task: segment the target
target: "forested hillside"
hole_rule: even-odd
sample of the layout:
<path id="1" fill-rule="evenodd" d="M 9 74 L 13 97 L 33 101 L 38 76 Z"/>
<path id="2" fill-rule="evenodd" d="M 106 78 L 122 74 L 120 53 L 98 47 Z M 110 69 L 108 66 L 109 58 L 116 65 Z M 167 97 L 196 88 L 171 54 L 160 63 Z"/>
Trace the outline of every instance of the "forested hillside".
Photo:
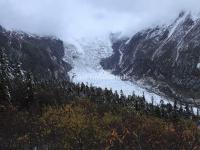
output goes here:
<path id="1" fill-rule="evenodd" d="M 53 78 L 48 80 L 35 78 L 32 72 L 26 72 L 21 69 L 20 62 L 16 67 L 12 67 L 12 65 L 3 49 L 1 49 L 0 58 L 0 120 L 0 149 L 40 149 L 38 150 L 53 149 L 86 149 L 84 150 L 93 149 L 128 149 L 139 150 L 143 149 L 148 150 L 164 149 L 169 150 L 173 149 L 177 150 L 181 149 L 186 150 L 191 149 L 196 150 L 200 149 L 200 131 L 197 126 L 198 118 L 198 109 L 195 116 L 191 105 L 184 103 L 165 104 L 161 99 L 160 105 L 154 105 L 154 100 L 152 96 L 152 103 L 147 103 L 144 96 L 140 98 L 133 93 L 131 96 L 125 96 L 122 91 L 118 93 L 108 89 L 103 89 L 83 84 L 74 84 L 67 80 L 61 80 Z"/>

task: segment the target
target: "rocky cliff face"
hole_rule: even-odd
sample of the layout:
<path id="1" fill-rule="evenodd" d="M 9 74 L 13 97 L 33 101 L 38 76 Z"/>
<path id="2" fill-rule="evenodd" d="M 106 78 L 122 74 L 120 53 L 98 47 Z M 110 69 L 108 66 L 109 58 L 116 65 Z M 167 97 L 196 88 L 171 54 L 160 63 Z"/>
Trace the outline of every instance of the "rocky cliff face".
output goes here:
<path id="1" fill-rule="evenodd" d="M 134 78 L 140 79 L 144 79 L 150 83 L 156 88 L 168 95 L 168 96 L 181 99 L 183 96 L 186 100 L 197 99 L 197 101 L 200 97 L 200 19 L 194 17 L 190 14 L 185 13 L 181 13 L 177 19 L 171 25 L 161 26 L 144 30 L 136 34 L 129 40 L 125 39 L 121 39 L 113 41 L 113 48 L 114 52 L 112 56 L 106 59 L 102 60 L 101 65 L 106 69 L 112 70 L 113 73 L 124 76 L 130 80 Z"/>
<path id="2" fill-rule="evenodd" d="M 68 72 L 71 68 L 71 66 L 63 60 L 64 55 L 65 55 L 63 42 L 60 40 L 55 38 L 49 37 L 41 37 L 34 35 L 27 34 L 22 32 L 8 31 L 6 30 L 2 27 L 0 27 L 0 48 L 5 48 L 5 50 L 8 56 L 11 63 L 12 64 L 16 64 L 17 62 L 21 62 L 23 66 L 21 66 L 23 70 L 32 72 L 35 78 L 39 78 L 39 79 L 43 78 L 48 79 L 48 78 L 63 79 L 69 79 Z"/>

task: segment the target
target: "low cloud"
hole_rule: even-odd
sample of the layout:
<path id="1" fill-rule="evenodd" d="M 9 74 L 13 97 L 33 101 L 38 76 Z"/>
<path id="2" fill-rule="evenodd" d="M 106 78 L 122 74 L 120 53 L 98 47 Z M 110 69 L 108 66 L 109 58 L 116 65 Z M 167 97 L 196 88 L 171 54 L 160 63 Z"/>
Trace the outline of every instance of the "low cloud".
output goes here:
<path id="1" fill-rule="evenodd" d="M 97 36 L 104 35 L 111 32 L 122 32 L 127 34 L 131 34 L 137 31 L 150 26 L 161 24 L 169 23 L 177 16 L 179 12 L 183 10 L 187 11 L 191 11 L 196 14 L 196 13 L 200 12 L 199 5 L 200 7 L 200 0 L 122 0 L 53 0 L 0 0 L 0 24 L 8 29 L 21 30 L 42 35 L 54 35 L 64 39 L 71 37 L 80 37 Z"/>

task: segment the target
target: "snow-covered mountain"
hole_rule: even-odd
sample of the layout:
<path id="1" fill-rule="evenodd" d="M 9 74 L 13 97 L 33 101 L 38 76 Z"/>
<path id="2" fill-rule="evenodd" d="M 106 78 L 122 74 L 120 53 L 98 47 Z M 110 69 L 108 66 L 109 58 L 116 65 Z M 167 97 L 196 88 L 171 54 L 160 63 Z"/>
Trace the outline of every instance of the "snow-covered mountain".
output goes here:
<path id="1" fill-rule="evenodd" d="M 108 58 L 104 59 L 101 63 L 104 69 L 108 70 L 112 70 L 112 73 L 124 76 L 127 80 L 142 79 L 146 81 L 154 87 L 154 89 L 158 89 L 162 92 L 171 97 L 175 98 L 179 98 L 179 100 L 190 100 L 195 99 L 199 101 L 200 97 L 200 21 L 199 17 L 194 16 L 190 13 L 186 13 L 182 12 L 178 17 L 172 24 L 168 25 L 159 26 L 152 28 L 146 29 L 139 32 L 129 39 L 120 39 L 114 42 L 112 48 L 113 46 L 114 51 L 113 55 Z"/>
<path id="2" fill-rule="evenodd" d="M 68 72 L 71 68 L 71 66 L 63 60 L 64 54 L 64 45 L 62 41 L 54 37 L 41 37 L 36 35 L 30 34 L 25 33 L 20 31 L 11 31 L 7 30 L 0 26 L 0 48 L 1 48 L 5 49 L 5 53 L 7 54 L 9 60 L 12 65 L 16 65 L 18 61 L 19 62 L 23 64 L 21 66 L 24 71 L 28 71 L 32 72 L 35 78 L 39 79 L 43 78 L 47 79 L 49 78 L 64 79 L 69 79 Z"/>
<path id="3" fill-rule="evenodd" d="M 101 60 L 105 58 L 107 58 L 113 54 L 112 44 L 111 43 L 109 38 L 102 37 L 91 39 L 84 39 L 74 40 L 73 45 L 67 44 L 66 45 L 65 52 L 66 54 L 65 61 L 69 62 L 73 68 L 69 73 L 73 82 L 79 83 L 83 82 L 94 86 L 111 89 L 114 91 L 118 91 L 123 90 L 124 94 L 128 95 L 132 95 L 134 91 L 135 95 L 141 96 L 144 94 L 148 101 L 151 102 L 152 97 L 154 98 L 155 102 L 155 103 L 159 104 L 161 99 L 166 101 L 164 102 L 169 102 L 166 98 L 151 92 L 146 89 L 135 82 L 135 83 L 129 81 L 125 81 L 121 80 L 119 76 L 114 75 L 110 72 L 109 71 L 105 71 L 100 64 Z"/>

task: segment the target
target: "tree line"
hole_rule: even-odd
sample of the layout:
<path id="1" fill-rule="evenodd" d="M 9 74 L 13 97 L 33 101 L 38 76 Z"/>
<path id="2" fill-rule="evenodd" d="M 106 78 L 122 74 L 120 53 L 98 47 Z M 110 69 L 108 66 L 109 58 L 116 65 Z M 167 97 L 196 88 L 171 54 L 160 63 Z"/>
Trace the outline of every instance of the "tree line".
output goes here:
<path id="1" fill-rule="evenodd" d="M 15 107 L 20 110 L 26 109 L 31 111 L 35 111 L 39 110 L 41 106 L 48 105 L 59 105 L 69 103 L 78 99 L 88 99 L 92 102 L 97 103 L 99 107 L 104 106 L 100 109 L 104 109 L 101 111 L 112 110 L 117 110 L 118 107 L 125 106 L 131 107 L 131 108 L 136 110 L 136 111 L 158 116 L 164 118 L 177 118 L 179 117 L 190 118 L 194 117 L 194 111 L 193 107 L 186 103 L 175 101 L 173 105 L 169 103 L 165 105 L 163 100 L 160 100 L 160 105 L 156 105 L 155 106 L 153 96 L 150 103 L 147 102 L 144 95 L 142 97 L 136 96 L 133 91 L 133 95 L 125 96 L 123 91 L 117 92 L 118 91 L 113 92 L 112 89 L 104 89 L 85 84 L 84 83 L 78 84 L 73 83 L 67 80 L 49 79 L 50 80 L 43 79 L 35 80 L 31 72 L 26 72 L 22 70 L 20 61 L 15 64 L 11 64 L 6 54 L 5 49 L 2 48 L 0 52 L 0 97 L 2 105 L 11 105 Z M 199 110 L 198 108 L 196 114 L 199 115 Z"/>

